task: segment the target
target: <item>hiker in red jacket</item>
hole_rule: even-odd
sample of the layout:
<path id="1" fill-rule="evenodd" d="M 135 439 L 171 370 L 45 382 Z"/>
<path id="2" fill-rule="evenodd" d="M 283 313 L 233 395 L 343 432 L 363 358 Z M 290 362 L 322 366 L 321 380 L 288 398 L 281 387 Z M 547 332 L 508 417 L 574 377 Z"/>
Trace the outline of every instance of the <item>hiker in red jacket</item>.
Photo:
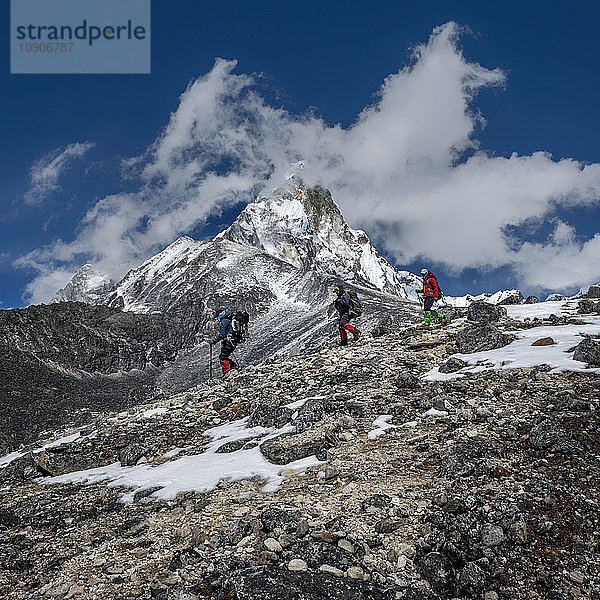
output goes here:
<path id="1" fill-rule="evenodd" d="M 422 293 L 424 298 L 423 304 L 424 312 L 424 323 L 428 326 L 431 322 L 431 317 L 432 315 L 444 323 L 446 317 L 441 313 L 432 310 L 433 304 L 440 298 L 441 294 L 439 286 L 435 274 L 424 268 L 420 271 L 423 278 L 423 288 L 415 290 L 418 293 Z"/>

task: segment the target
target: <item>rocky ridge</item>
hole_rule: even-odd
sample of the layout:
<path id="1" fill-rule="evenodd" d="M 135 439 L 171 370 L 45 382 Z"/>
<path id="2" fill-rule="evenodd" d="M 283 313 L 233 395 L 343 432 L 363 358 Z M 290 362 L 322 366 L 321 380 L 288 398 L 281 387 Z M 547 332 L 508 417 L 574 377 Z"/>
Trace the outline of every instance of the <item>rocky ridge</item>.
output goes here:
<path id="1" fill-rule="evenodd" d="M 31 441 L 43 430 L 54 429 L 69 423 L 86 423 L 98 412 L 129 407 L 156 393 L 158 377 L 164 365 L 171 362 L 184 350 L 197 344 L 194 324 L 187 324 L 168 314 L 140 315 L 83 303 L 65 302 L 19 309 L 0 311 L 0 347 L 3 357 L 0 363 L 0 392 L 5 402 L 0 421 L 0 451 Z"/>
<path id="2" fill-rule="evenodd" d="M 597 600 L 600 596 L 599 382 L 596 373 L 549 373 L 548 366 L 468 373 L 446 381 L 428 381 L 422 377 L 457 353 L 456 339 L 463 329 L 480 325 L 456 320 L 453 327 L 424 329 L 409 326 L 365 336 L 351 347 L 324 348 L 246 368 L 228 379 L 212 381 L 171 397 L 156 397 L 149 404 L 119 413 L 106 413 L 68 438 L 66 431 L 1 461 L 0 592 L 8 599 L 124 598 L 277 600 L 358 599 Z M 150 488 L 113 487 L 109 479 L 86 485 L 75 475 L 79 470 L 117 463 L 120 469 L 142 469 L 205 452 L 215 429 L 241 425 L 257 428 L 251 436 L 228 442 L 215 451 L 232 460 L 256 451 L 281 467 L 283 480 L 278 490 L 264 494 L 265 477 L 243 475 L 220 483 L 211 491 L 183 491 L 169 499 L 167 479 Z M 585 322 L 586 315 L 519 321 L 486 309 L 475 313 L 500 332 Z M 288 468 L 289 462 L 313 456 L 311 466 Z M 77 482 L 52 483 L 64 474 Z"/>

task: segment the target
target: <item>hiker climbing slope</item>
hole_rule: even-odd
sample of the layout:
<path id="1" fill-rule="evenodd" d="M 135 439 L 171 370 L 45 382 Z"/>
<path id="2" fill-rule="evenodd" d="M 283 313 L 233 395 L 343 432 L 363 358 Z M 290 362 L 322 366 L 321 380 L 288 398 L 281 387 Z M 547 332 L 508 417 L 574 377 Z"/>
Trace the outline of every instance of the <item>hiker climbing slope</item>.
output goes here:
<path id="1" fill-rule="evenodd" d="M 333 289 L 337 296 L 334 305 L 339 314 L 339 329 L 341 340 L 339 345 L 347 345 L 348 341 L 347 332 L 352 333 L 355 340 L 359 338 L 360 333 L 357 327 L 350 324 L 350 320 L 362 314 L 362 307 L 355 293 L 346 291 L 341 284 L 336 284 Z"/>
<path id="2" fill-rule="evenodd" d="M 231 355 L 242 340 L 242 329 L 245 325 L 247 331 L 247 313 L 237 313 L 235 315 L 223 309 L 217 309 L 215 316 L 220 324 L 219 332 L 214 339 L 208 342 L 211 346 L 222 340 L 222 343 L 219 358 L 224 376 L 233 369 L 237 368 L 237 364 L 231 359 Z M 241 322 L 245 319 L 245 323 Z"/>
<path id="3" fill-rule="evenodd" d="M 433 316 L 443 322 L 445 321 L 445 317 L 442 313 L 432 310 L 433 304 L 440 299 L 441 293 L 435 274 L 424 268 L 420 271 L 423 278 L 423 288 L 415 290 L 418 293 L 422 293 L 424 298 L 423 302 L 424 316 L 424 323 L 428 325 L 431 323 L 431 317 Z"/>

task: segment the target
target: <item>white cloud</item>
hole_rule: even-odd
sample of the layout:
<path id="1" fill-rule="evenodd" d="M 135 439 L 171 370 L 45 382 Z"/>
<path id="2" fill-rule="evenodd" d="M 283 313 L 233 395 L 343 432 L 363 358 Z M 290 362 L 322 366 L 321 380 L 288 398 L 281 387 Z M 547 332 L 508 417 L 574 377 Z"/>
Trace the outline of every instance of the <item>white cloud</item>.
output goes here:
<path id="1" fill-rule="evenodd" d="M 40 204 L 49 194 L 60 190 L 59 179 L 72 161 L 83 157 L 85 153 L 95 145 L 94 143 L 86 142 L 84 143 L 72 143 L 63 148 L 59 148 L 37 160 L 30 169 L 30 189 L 24 194 L 25 202 L 29 204 Z"/>
<path id="2" fill-rule="evenodd" d="M 144 155 L 123 161 L 125 169 L 141 181 L 139 192 L 105 197 L 89 211 L 73 241 L 60 240 L 21 259 L 21 264 L 36 264 L 42 280 L 56 269 L 74 270 L 87 261 L 116 278 L 150 254 L 233 202 L 249 201 L 268 179 L 267 191 L 278 184 L 293 162 L 305 160 L 304 181 L 328 186 L 351 224 L 365 229 L 401 263 L 421 259 L 440 264 L 455 272 L 471 267 L 493 268 L 509 265 L 526 285 L 557 289 L 579 285 L 600 279 L 599 240 L 580 241 L 568 224 L 559 224 L 553 236 L 543 242 L 536 238 L 536 228 L 556 219 L 557 208 L 597 207 L 600 194 L 600 165 L 565 159 L 557 161 L 542 151 L 529 156 L 499 157 L 481 149 L 475 133 L 485 123 L 474 103 L 480 89 L 504 86 L 505 73 L 467 61 L 458 47 L 459 26 L 449 23 L 434 30 L 428 43 L 417 47 L 410 65 L 386 78 L 373 105 L 366 107 L 349 128 L 328 124 L 312 114 L 296 115 L 270 105 L 254 90 L 255 76 L 233 74 L 237 62 L 218 59 L 210 73 L 193 82 L 184 92 L 165 129 Z M 45 292 L 34 279 L 28 291 L 33 301 L 43 300 Z M 573 267 L 562 268 L 563 261 L 571 261 Z"/>

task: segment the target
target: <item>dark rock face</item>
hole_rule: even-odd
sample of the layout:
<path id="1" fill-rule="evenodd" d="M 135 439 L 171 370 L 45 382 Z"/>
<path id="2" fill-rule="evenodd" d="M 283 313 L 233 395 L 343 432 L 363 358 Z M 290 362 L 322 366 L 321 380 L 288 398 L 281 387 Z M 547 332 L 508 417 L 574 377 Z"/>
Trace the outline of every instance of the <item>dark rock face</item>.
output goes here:
<path id="1" fill-rule="evenodd" d="M 419 570 L 422 575 L 429 583 L 434 591 L 441 594 L 446 594 L 451 592 L 454 586 L 454 571 L 448 558 L 442 554 L 435 552 L 430 552 L 420 559 L 417 564 Z"/>
<path id="2" fill-rule="evenodd" d="M 468 307 L 467 316 L 467 320 L 472 321 L 486 323 L 495 322 L 507 316 L 507 311 L 503 307 L 482 301 L 475 301 Z"/>
<path id="3" fill-rule="evenodd" d="M 504 305 L 517 305 L 522 303 L 523 301 L 523 294 L 519 291 L 517 291 L 500 302 L 499 304 Z"/>
<path id="4" fill-rule="evenodd" d="M 600 298 L 600 284 L 595 284 L 597 285 L 593 285 L 589 286 L 589 288 L 587 292 L 584 296 L 587 298 Z"/>
<path id="5" fill-rule="evenodd" d="M 600 366 L 600 340 L 585 337 L 578 345 L 575 349 L 573 357 L 576 360 L 589 364 L 589 365 Z"/>
<path id="6" fill-rule="evenodd" d="M 135 369 L 143 370 L 152 365 L 157 367 L 174 358 L 181 349 L 192 345 L 195 340 L 196 331 L 193 326 L 187 328 L 176 319 L 165 315 L 146 315 L 127 313 L 101 306 L 67 302 L 34 306 L 24 309 L 0 311 L 0 329 L 2 349 L 10 348 L 35 356 L 46 364 L 55 365 L 71 370 L 80 370 L 88 373 L 111 374 Z"/>
<path id="7" fill-rule="evenodd" d="M 440 373 L 452 373 L 457 371 L 468 365 L 468 363 L 456 357 L 451 357 L 444 363 L 440 365 L 438 369 Z"/>
<path id="8" fill-rule="evenodd" d="M 226 577 L 225 586 L 235 590 L 235 597 L 239 600 L 322 600 L 326 598 L 332 600 L 392 600 L 396 599 L 395 590 L 386 590 L 378 586 L 366 582 L 345 578 L 340 578 L 327 573 L 317 572 L 294 572 L 279 568 L 266 566 L 262 566 L 235 571 Z"/>
<path id="9" fill-rule="evenodd" d="M 526 304 L 533 304 L 538 303 L 540 302 L 538 298 L 532 295 L 526 298 L 524 302 Z"/>
<path id="10" fill-rule="evenodd" d="M 578 307 L 578 313 L 585 314 L 596 313 L 600 312 L 600 302 L 595 302 L 592 300 L 587 299 L 579 300 Z"/>
<path id="11" fill-rule="evenodd" d="M 511 337 L 504 333 L 499 332 L 494 326 L 484 323 L 479 323 L 465 328 L 458 333 L 456 339 L 456 344 L 460 352 L 466 354 L 496 349 L 505 346 L 511 342 Z"/>
<path id="12" fill-rule="evenodd" d="M 9 399 L 0 418 L 0 451 L 29 440 L 41 430 L 90 421 L 90 412 L 104 410 L 120 410 L 154 395 L 158 369 L 176 357 L 178 352 L 195 344 L 195 329 L 168 315 L 137 315 L 108 308 L 77 303 L 59 303 L 29 307 L 25 309 L 0 311 L 0 350 L 4 359 L 0 362 L 0 396 Z"/>

